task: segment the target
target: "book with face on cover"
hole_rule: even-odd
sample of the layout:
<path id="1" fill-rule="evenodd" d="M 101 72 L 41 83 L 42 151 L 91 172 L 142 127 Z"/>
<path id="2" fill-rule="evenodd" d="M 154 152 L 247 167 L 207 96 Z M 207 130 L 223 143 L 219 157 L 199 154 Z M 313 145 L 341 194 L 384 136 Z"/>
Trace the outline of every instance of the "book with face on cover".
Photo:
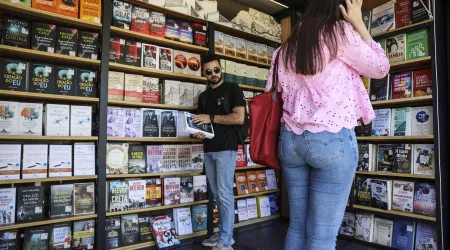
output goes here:
<path id="1" fill-rule="evenodd" d="M 143 116 L 142 117 L 143 131 L 142 133 L 143 137 L 160 137 L 160 129 L 161 123 L 160 125 L 161 117 L 161 110 L 157 109 L 143 108 L 145 109 L 142 109 Z"/>
<path id="2" fill-rule="evenodd" d="M 176 138 L 177 136 L 177 125 L 178 111 L 176 110 L 164 110 L 162 111 L 161 112 L 161 120 L 160 135 L 161 137 L 170 138 Z"/>

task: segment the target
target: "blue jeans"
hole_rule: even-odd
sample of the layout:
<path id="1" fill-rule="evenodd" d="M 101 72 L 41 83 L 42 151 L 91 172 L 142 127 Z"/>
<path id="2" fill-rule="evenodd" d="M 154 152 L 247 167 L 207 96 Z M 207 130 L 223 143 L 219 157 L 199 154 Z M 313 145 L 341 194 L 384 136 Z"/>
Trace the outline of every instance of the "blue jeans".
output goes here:
<path id="1" fill-rule="evenodd" d="M 337 133 L 326 132 L 312 133 L 307 131 L 300 135 L 294 133 L 286 129 L 282 122 L 279 141 L 279 154 L 289 198 L 290 218 L 290 223 L 285 243 L 284 250 L 334 250 L 336 246 L 336 240 L 339 228 L 341 224 L 357 166 L 358 150 L 356 138 L 354 130 L 343 129 Z"/>
<path id="2" fill-rule="evenodd" d="M 227 150 L 229 151 L 211 152 L 205 152 L 205 167 L 206 173 L 214 198 L 217 202 L 219 212 L 220 226 L 219 224 L 220 236 L 219 242 L 226 246 L 230 246 L 232 242 L 233 234 L 235 212 L 233 187 L 234 181 L 234 175 L 236 163 L 236 151 Z"/>

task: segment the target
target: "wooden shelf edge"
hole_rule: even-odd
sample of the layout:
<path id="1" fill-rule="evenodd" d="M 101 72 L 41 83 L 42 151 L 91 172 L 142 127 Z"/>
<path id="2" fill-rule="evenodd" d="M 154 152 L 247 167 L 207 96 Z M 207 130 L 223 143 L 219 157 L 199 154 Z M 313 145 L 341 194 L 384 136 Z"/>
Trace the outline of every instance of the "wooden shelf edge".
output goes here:
<path id="1" fill-rule="evenodd" d="M 390 66 L 390 72 L 395 72 L 399 71 L 408 70 L 403 68 L 412 67 L 410 70 L 422 67 L 422 63 L 424 65 L 430 63 L 431 63 L 431 56 L 429 56 L 425 57 L 416 59 L 399 62 L 393 63 Z"/>
<path id="2" fill-rule="evenodd" d="M 191 142 L 200 143 L 203 141 L 202 140 L 194 138 L 151 138 L 149 137 L 139 138 L 119 137 L 108 137 L 107 140 L 112 142 L 116 141 L 127 142 L 168 142 L 166 143 L 175 142 L 184 142 L 186 143 Z"/>
<path id="3" fill-rule="evenodd" d="M 357 137 L 357 140 L 360 141 L 427 141 L 434 140 L 434 136 L 432 135 L 427 135 L 425 136 L 361 136 Z"/>
<path id="4" fill-rule="evenodd" d="M 265 63 L 263 63 L 247 59 L 222 53 L 217 53 L 217 52 L 214 54 L 220 57 L 224 57 L 223 58 L 232 60 L 241 62 L 247 64 L 256 65 L 254 66 L 259 66 L 267 68 L 270 68 L 271 64 Z"/>
<path id="5" fill-rule="evenodd" d="M 237 228 L 245 226 L 254 224 L 259 223 L 276 219 L 280 218 L 280 214 L 276 214 L 278 215 L 274 215 L 266 217 L 254 219 L 249 220 L 237 223 L 234 226 L 234 228 Z"/>
<path id="6" fill-rule="evenodd" d="M 88 219 L 93 219 L 97 218 L 97 214 L 92 214 L 90 215 L 83 215 L 79 216 L 69 217 L 54 219 L 50 219 L 38 221 L 30 222 L 0 226 L 0 231 L 18 229 L 37 226 L 54 224 L 75 221 L 83 220 Z"/>
<path id="7" fill-rule="evenodd" d="M 27 179 L 7 180 L 1 180 L 1 184 L 13 184 L 26 183 L 45 182 L 64 181 L 86 180 L 95 180 L 99 177 L 97 175 L 93 175 L 91 176 L 80 176 L 60 177 L 51 177 L 45 178 Z"/>
<path id="8" fill-rule="evenodd" d="M 265 91 L 265 88 L 261 87 L 253 86 L 242 84 L 237 84 L 243 89 L 248 90 L 261 91 Z"/>
<path id="9" fill-rule="evenodd" d="M 95 136 L 88 136 L 82 137 L 84 136 L 36 136 L 16 135 L 0 135 L 0 141 L 3 140 L 35 140 L 40 141 L 38 140 L 45 141 L 97 141 L 99 137 Z"/>
<path id="10" fill-rule="evenodd" d="M 198 106 L 188 106 L 170 105 L 164 104 L 146 103 L 142 102 L 128 101 L 112 100 L 107 102 L 109 103 L 107 104 L 113 105 L 117 105 L 122 107 L 124 106 L 149 108 L 168 109 L 181 110 L 190 111 L 197 110 Z"/>
<path id="11" fill-rule="evenodd" d="M 357 171 L 356 174 L 363 175 L 375 176 L 392 177 L 406 178 L 423 179 L 435 179 L 435 176 L 431 175 L 426 175 L 408 174 L 401 173 L 383 172 L 378 172 L 368 171 L 370 172 L 362 171 Z"/>
<path id="12" fill-rule="evenodd" d="M 392 210 L 385 210 L 377 208 L 370 207 L 357 205 L 353 205 L 353 208 L 363 210 L 370 211 L 387 214 L 401 216 L 411 218 L 424 220 L 431 221 L 436 221 L 436 218 L 434 217 L 427 216 L 415 214 L 408 213 Z"/>
<path id="13" fill-rule="evenodd" d="M 91 103 L 97 103 L 99 102 L 99 98 L 86 97 L 76 96 L 70 96 L 51 94 L 46 94 L 27 92 L 18 91 L 0 90 L 0 96 L 8 97 L 23 98 L 36 98 L 44 100 L 66 101 L 76 102 Z"/>
<path id="14" fill-rule="evenodd" d="M 269 167 L 263 166 L 257 165 L 259 166 L 252 166 L 240 167 L 236 167 L 235 170 L 236 171 L 253 170 L 256 169 L 264 169 Z"/>
<path id="15" fill-rule="evenodd" d="M 198 201 L 187 203 L 178 204 L 165 206 L 161 206 L 148 208 L 131 210 L 122 211 L 114 212 L 107 212 L 106 215 L 107 217 L 121 215 L 139 213 L 148 212 L 174 208 L 191 206 L 196 205 L 205 204 L 209 202 L 208 200 L 204 200 L 202 201 Z"/>
<path id="16" fill-rule="evenodd" d="M 152 177 L 171 176 L 184 175 L 182 176 L 189 175 L 194 175 L 203 173 L 203 170 L 190 170 L 188 171 L 166 172 L 156 173 L 133 174 L 125 174 L 111 175 L 107 175 L 106 179 L 111 179 L 130 178 L 135 178 Z"/>
<path id="17" fill-rule="evenodd" d="M 280 189 L 276 189 L 274 190 L 270 190 L 262 192 L 252 193 L 244 195 L 239 195 L 235 196 L 235 199 L 247 198 L 249 197 L 262 196 L 268 194 L 280 192 Z"/>
<path id="18" fill-rule="evenodd" d="M 394 33 L 397 33 L 407 29 L 422 25 L 428 23 L 430 23 L 434 21 L 434 19 L 430 19 L 428 20 L 427 20 L 407 26 L 397 29 L 391 30 L 390 31 L 375 35 L 372 36 L 374 40 L 376 40 L 382 37 L 384 37 L 392 35 L 392 36 L 396 34 Z"/>
<path id="19" fill-rule="evenodd" d="M 428 101 L 431 105 L 433 99 L 432 96 L 422 96 L 420 97 L 416 97 L 401 99 L 395 99 L 379 101 L 375 101 L 371 102 L 372 106 L 375 107 L 386 106 L 393 105 L 406 104 L 404 105 L 411 104 L 420 103 L 418 104 L 428 103 Z"/>
<path id="20" fill-rule="evenodd" d="M 180 74 L 171 72 L 167 72 L 159 70 L 150 69 L 134 66 L 127 65 L 119 63 L 109 62 L 109 65 L 111 70 L 115 70 L 131 72 L 141 74 L 148 76 L 156 76 L 163 77 L 180 79 L 196 81 L 206 81 L 205 77 L 182 74 Z"/>

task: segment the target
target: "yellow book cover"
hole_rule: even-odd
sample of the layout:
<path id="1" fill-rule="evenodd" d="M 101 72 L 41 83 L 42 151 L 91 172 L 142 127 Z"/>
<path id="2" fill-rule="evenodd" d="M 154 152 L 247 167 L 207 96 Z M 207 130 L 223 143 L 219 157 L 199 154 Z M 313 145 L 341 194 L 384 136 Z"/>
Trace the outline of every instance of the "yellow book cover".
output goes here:
<path id="1" fill-rule="evenodd" d="M 97 23 L 101 23 L 101 1 L 99 0 L 80 0 L 80 8 L 79 17 L 80 19 L 89 21 Z"/>

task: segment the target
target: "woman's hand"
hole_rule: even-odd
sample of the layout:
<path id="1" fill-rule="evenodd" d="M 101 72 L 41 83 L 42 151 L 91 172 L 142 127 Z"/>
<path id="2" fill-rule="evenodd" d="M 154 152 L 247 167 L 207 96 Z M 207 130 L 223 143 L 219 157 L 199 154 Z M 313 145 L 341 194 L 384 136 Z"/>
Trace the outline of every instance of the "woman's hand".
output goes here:
<path id="1" fill-rule="evenodd" d="M 361 36 L 363 40 L 368 40 L 372 39 L 372 38 L 367 29 L 362 19 L 362 14 L 361 10 L 363 2 L 363 0 L 345 0 L 346 2 L 346 8 L 342 5 L 340 5 L 340 9 L 343 16 L 346 21 L 348 21 Z"/>

